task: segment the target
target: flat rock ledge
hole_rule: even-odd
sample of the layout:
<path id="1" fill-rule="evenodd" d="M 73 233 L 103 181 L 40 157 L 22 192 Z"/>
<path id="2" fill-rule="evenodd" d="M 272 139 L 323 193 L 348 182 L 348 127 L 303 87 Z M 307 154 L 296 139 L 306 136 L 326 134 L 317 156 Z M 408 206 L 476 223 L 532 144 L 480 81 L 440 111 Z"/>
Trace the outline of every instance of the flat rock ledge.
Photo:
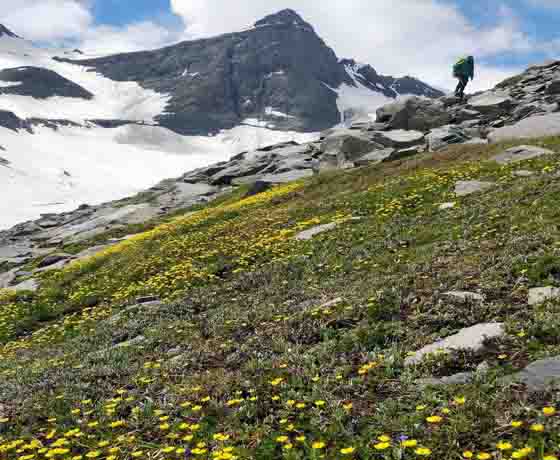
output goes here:
<path id="1" fill-rule="evenodd" d="M 483 323 L 467 328 L 463 329 L 456 334 L 434 343 L 426 346 L 405 359 L 405 366 L 409 366 L 418 364 L 426 357 L 433 354 L 446 353 L 455 350 L 461 350 L 465 349 L 477 352 L 484 350 L 486 340 L 501 337 L 505 334 L 503 323 Z"/>

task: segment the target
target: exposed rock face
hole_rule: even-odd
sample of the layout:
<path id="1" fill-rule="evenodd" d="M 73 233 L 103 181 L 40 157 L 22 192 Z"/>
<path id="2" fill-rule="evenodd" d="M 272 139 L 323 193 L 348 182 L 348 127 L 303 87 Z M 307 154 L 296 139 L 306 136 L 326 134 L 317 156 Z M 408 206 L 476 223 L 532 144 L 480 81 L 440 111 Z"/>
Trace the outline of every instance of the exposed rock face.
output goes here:
<path id="1" fill-rule="evenodd" d="M 10 94 L 24 96 L 30 96 L 37 99 L 44 99 L 55 96 L 88 99 L 93 99 L 93 94 L 86 90 L 80 86 L 50 70 L 36 67 L 20 67 L 0 70 L 0 82 L 9 82 L 14 84 L 10 86 L 4 86 L 0 85 L 0 94 Z"/>

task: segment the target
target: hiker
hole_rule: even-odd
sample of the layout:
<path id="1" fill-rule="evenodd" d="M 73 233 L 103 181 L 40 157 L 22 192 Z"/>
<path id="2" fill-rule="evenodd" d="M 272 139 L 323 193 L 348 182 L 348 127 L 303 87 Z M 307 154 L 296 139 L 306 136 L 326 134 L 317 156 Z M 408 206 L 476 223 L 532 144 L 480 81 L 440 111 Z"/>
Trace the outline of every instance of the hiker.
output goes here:
<path id="1" fill-rule="evenodd" d="M 470 78 L 472 81 L 474 78 L 474 56 L 469 56 L 460 60 L 454 65 L 453 69 L 453 73 L 454 77 L 459 79 L 458 85 L 455 91 L 455 96 L 461 98 L 461 101 L 464 97 L 464 92 Z"/>

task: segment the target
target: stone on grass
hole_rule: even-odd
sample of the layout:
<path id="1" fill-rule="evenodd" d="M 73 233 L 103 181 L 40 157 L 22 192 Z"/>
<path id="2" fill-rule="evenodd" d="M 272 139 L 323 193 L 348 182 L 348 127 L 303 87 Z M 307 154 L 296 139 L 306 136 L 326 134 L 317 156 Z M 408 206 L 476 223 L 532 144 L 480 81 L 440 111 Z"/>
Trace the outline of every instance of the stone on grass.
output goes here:
<path id="1" fill-rule="evenodd" d="M 337 223 L 328 223 L 330 224 L 319 225 L 299 233 L 294 237 L 300 241 L 307 241 L 313 239 L 315 236 L 325 232 L 333 230 L 337 227 Z"/>
<path id="2" fill-rule="evenodd" d="M 16 291 L 30 291 L 34 292 L 38 290 L 39 285 L 37 280 L 33 278 L 26 280 L 10 288 Z"/>
<path id="3" fill-rule="evenodd" d="M 439 209 L 441 210 L 445 210 L 452 209 L 456 207 L 456 202 L 447 202 L 439 205 Z"/>
<path id="4" fill-rule="evenodd" d="M 460 181 L 456 183 L 455 190 L 455 194 L 460 197 L 469 195 L 477 192 L 484 191 L 494 186 L 495 184 L 490 182 L 474 181 Z"/>
<path id="5" fill-rule="evenodd" d="M 429 345 L 419 350 L 405 360 L 405 365 L 408 366 L 420 363 L 428 355 L 440 352 L 449 352 L 453 350 L 470 350 L 478 352 L 484 349 L 485 340 L 502 337 L 505 333 L 503 323 L 483 323 L 467 328 L 463 329 L 456 334 Z"/>
<path id="6" fill-rule="evenodd" d="M 398 129 L 390 131 L 378 132 L 373 133 L 372 137 L 374 141 L 387 147 L 402 148 L 408 148 L 420 144 L 424 141 L 424 133 L 419 131 Z"/>
<path id="7" fill-rule="evenodd" d="M 4 289 L 9 288 L 10 284 L 15 280 L 17 275 L 16 276 L 17 269 L 15 269 L 10 271 L 3 273 L 0 274 L 0 289 Z"/>
<path id="8" fill-rule="evenodd" d="M 464 291 L 450 291 L 443 294 L 445 296 L 451 297 L 458 300 L 465 302 L 470 301 L 480 301 L 480 302 L 484 301 L 484 296 L 480 294 L 472 292 Z"/>
<path id="9" fill-rule="evenodd" d="M 491 159 L 495 161 L 500 164 L 504 164 L 536 158 L 545 155 L 550 155 L 556 153 L 551 150 L 535 146 L 523 145 L 522 146 L 512 147 L 497 155 Z"/>
<path id="10" fill-rule="evenodd" d="M 542 287 L 538 288 L 534 288 L 529 290 L 529 295 L 528 302 L 530 306 L 542 304 L 547 301 L 555 299 L 560 298 L 560 288 L 552 287 Z"/>
<path id="11" fill-rule="evenodd" d="M 380 163 L 386 160 L 391 158 L 395 151 L 395 149 L 391 148 L 388 148 L 380 150 L 376 150 L 365 155 L 354 162 L 358 166 L 364 166 L 369 164 L 373 164 Z"/>
<path id="12" fill-rule="evenodd" d="M 513 380 L 520 383 L 525 384 L 529 392 L 539 392 L 544 391 L 548 388 L 560 382 L 560 357 L 555 357 L 553 358 L 540 360 L 532 363 L 523 370 L 513 376 Z"/>
<path id="13" fill-rule="evenodd" d="M 438 378 L 424 378 L 416 380 L 415 384 L 416 383 L 421 386 L 433 386 L 456 385 L 467 384 L 472 382 L 475 377 L 475 373 L 471 372 L 463 372 L 465 373 L 460 373 L 450 376 Z"/>
<path id="14" fill-rule="evenodd" d="M 533 176 L 536 174 L 532 171 L 526 170 L 518 170 L 513 172 L 513 175 L 517 177 L 521 177 L 524 178 Z"/>
<path id="15" fill-rule="evenodd" d="M 62 253 L 54 253 L 56 254 L 51 254 L 46 256 L 38 265 L 37 267 L 39 268 L 43 268 L 48 267 L 57 263 L 68 259 L 72 257 L 70 254 Z"/>
<path id="16" fill-rule="evenodd" d="M 468 142 L 471 138 L 460 127 L 449 125 L 431 130 L 427 137 L 428 147 L 431 152 L 434 152 L 442 149 L 452 144 L 458 144 Z"/>

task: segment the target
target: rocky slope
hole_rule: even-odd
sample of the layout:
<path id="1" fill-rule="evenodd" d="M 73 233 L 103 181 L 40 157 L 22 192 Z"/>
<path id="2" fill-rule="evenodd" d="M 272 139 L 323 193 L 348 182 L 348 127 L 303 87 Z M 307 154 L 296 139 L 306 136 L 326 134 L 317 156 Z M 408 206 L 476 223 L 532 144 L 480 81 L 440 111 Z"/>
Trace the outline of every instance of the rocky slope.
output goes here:
<path id="1" fill-rule="evenodd" d="M 560 135 L 559 91 L 560 61 L 528 69 L 525 73 L 502 83 L 492 90 L 471 96 L 462 102 L 450 96 L 437 99 L 410 97 L 380 108 L 377 112 L 377 122 L 356 120 L 349 128 L 330 129 L 322 133 L 319 141 L 301 144 L 294 142 L 281 143 L 257 150 L 239 153 L 228 161 L 190 171 L 175 179 L 167 180 L 139 195 L 126 199 L 95 206 L 84 205 L 76 211 L 58 215 L 49 213 L 39 220 L 20 224 L 8 231 L 0 233 L 0 267 L 3 262 L 6 271 L 2 287 L 15 286 L 22 279 L 18 268 L 36 257 L 111 231 L 122 237 L 118 230 L 133 224 L 139 224 L 197 204 L 209 202 L 240 186 L 249 186 L 256 194 L 276 185 L 312 176 L 328 170 L 346 169 L 401 160 L 426 152 L 437 152 L 453 144 L 486 144 L 508 139 Z M 543 155 L 541 150 L 528 148 L 507 153 L 502 161 L 514 158 L 521 160 Z M 488 184 L 466 183 L 461 185 L 467 194 Z M 56 269 L 77 258 L 73 256 L 58 261 Z"/>
<path id="2" fill-rule="evenodd" d="M 227 163 L 188 174 L 131 199 L 61 215 L 49 215 L 5 234 L 3 270 L 11 289 L 0 291 L 0 452 L 5 459 L 124 458 L 301 459 L 442 458 L 510 458 L 552 460 L 558 456 L 560 356 L 560 282 L 558 204 L 560 189 L 560 137 L 453 145 L 400 160 L 367 165 L 388 155 L 408 155 L 417 142 L 424 150 L 431 145 L 423 138 L 462 110 L 474 111 L 475 99 L 463 105 L 414 99 L 379 111 L 380 124 L 362 124 L 352 131 L 327 131 L 321 144 L 289 145 L 245 153 Z M 308 163 L 329 172 L 269 188 L 293 172 L 309 170 Z M 477 115 L 476 128 L 491 135 L 504 128 L 490 128 L 500 115 Z M 539 126 L 555 113 L 525 118 Z M 400 123 L 423 131 L 415 132 L 389 127 Z M 512 112 L 500 109 L 506 127 Z M 175 211 L 143 222 L 164 209 Z M 195 204 L 204 194 L 212 202 Z"/>

